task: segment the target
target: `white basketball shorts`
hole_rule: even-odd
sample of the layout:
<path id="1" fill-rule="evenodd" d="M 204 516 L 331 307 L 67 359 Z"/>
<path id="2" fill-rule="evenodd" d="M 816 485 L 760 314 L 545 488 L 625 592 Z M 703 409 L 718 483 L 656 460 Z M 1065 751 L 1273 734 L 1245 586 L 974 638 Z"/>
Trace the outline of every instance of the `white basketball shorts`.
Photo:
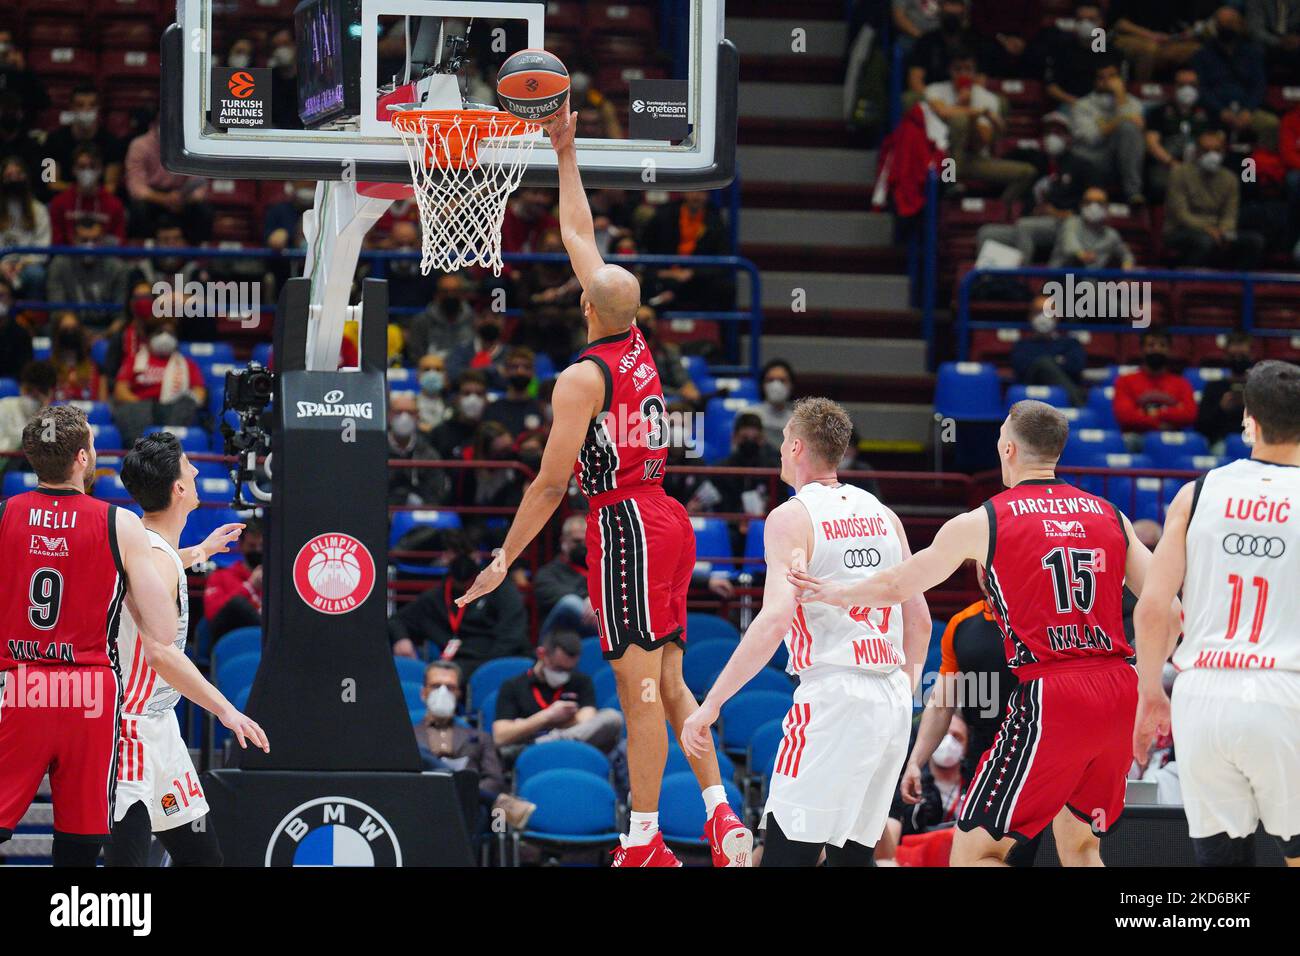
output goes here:
<path id="1" fill-rule="evenodd" d="M 120 822 L 134 803 L 143 802 L 148 809 L 153 833 L 178 827 L 202 817 L 209 809 L 199 778 L 181 734 L 175 711 L 161 714 L 142 716 L 123 715 L 119 742 L 118 777 L 114 808 L 114 822 Z"/>
<path id="2" fill-rule="evenodd" d="M 1191 837 L 1202 838 L 1225 832 L 1230 838 L 1243 838 L 1255 832 L 1261 820 L 1267 833 L 1284 840 L 1300 835 L 1300 802 L 1294 793 L 1300 770 L 1300 673 L 1282 671 L 1191 669 L 1178 674 L 1172 696 L 1172 730 L 1180 784 Z"/>
<path id="3" fill-rule="evenodd" d="M 794 704 L 783 722 L 785 732 L 773 770 L 764 817 L 772 813 L 789 840 L 842 846 L 849 841 L 873 847 L 881 837 L 908 749 L 912 703 L 909 681 L 902 670 L 887 674 L 839 669 L 803 680 L 794 693 Z"/>

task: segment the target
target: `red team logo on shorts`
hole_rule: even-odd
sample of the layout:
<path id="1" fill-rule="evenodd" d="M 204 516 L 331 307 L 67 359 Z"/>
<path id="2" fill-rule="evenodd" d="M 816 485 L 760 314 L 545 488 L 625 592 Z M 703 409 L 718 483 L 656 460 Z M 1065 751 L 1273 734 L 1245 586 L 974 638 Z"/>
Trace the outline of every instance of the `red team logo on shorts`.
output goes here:
<path id="1" fill-rule="evenodd" d="M 349 535 L 341 533 L 324 533 L 307 541 L 295 558 L 293 566 L 294 585 L 300 597 L 315 610 L 327 614 L 342 614 L 353 610 L 369 596 L 375 582 L 375 565 L 371 554 L 360 541 Z"/>

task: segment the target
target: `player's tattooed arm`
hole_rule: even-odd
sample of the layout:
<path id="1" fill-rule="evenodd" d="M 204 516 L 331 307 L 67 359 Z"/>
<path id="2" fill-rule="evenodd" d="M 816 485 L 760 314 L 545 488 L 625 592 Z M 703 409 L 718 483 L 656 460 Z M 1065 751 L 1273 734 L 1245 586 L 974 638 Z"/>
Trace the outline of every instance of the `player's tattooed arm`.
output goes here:
<path id="1" fill-rule="evenodd" d="M 788 575 L 801 603 L 819 602 L 841 607 L 882 607 L 900 604 L 944 582 L 969 558 L 982 563 L 986 559 L 988 543 L 988 519 L 983 507 L 952 518 L 943 525 L 930 546 L 897 565 L 850 584 L 835 584 L 813 577 L 805 571 L 793 571 Z"/>

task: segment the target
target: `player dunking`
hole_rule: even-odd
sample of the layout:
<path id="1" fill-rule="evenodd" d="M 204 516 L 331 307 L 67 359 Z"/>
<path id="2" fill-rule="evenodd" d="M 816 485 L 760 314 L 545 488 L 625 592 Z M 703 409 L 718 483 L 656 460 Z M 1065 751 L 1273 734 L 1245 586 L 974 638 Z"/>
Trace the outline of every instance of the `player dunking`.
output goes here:
<path id="1" fill-rule="evenodd" d="M 781 478 L 798 492 L 768 515 L 764 527 L 766 570 L 762 608 L 699 709 L 688 718 L 680 736 L 686 754 L 703 754 L 721 707 L 765 666 L 783 637 L 787 642 L 791 670 L 800 678 L 775 766 L 764 816 L 767 831 L 761 866 L 816 866 L 824 847 L 829 866 L 869 866 L 884 827 L 908 746 L 913 691 L 925 660 L 931 629 L 928 607 L 919 594 L 903 602 L 850 609 L 817 605 L 799 606 L 786 570 L 805 567 L 828 580 L 850 583 L 902 562 L 911 554 L 899 519 L 872 494 L 839 481 L 835 470 L 849 443 L 853 423 L 842 407 L 822 397 L 797 401 L 781 444 Z"/>
<path id="2" fill-rule="evenodd" d="M 602 260 L 595 243 L 593 223 L 577 164 L 573 137 L 578 116 L 566 107 L 546 127 L 557 156 L 562 237 L 582 289 L 581 308 L 587 323 L 589 344 L 576 362 L 558 376 L 552 399 L 553 421 L 537 478 L 529 485 L 502 547 L 457 604 L 463 606 L 496 588 L 566 495 L 571 469 L 590 506 L 587 528 L 588 586 L 606 659 L 611 661 L 627 726 L 631 799 L 630 831 L 614 855 L 614 867 L 680 866 L 658 831 L 658 801 L 668 744 L 665 717 L 678 733 L 696 703 L 681 674 L 687 592 L 695 561 L 694 533 L 683 505 L 665 494 L 662 485 L 667 446 L 664 397 L 654 359 L 633 319 L 640 302 L 640 284 L 630 272 Z M 706 833 L 715 866 L 749 866 L 753 838 L 727 803 L 712 742 L 688 760 L 701 786 L 706 809 Z"/>
<path id="3" fill-rule="evenodd" d="M 1246 438 L 1253 439 L 1251 458 L 1217 468 L 1181 489 L 1172 504 L 1134 617 L 1138 657 L 1139 707 L 1133 752 L 1145 764 L 1153 735 L 1170 731 L 1171 709 L 1160 678 L 1173 643 L 1162 627 L 1162 609 L 1181 587 L 1185 614 L 1185 634 L 1172 659 L 1179 672 L 1173 689 L 1172 726 L 1184 806 L 1198 862 L 1206 866 L 1237 866 L 1253 864 L 1252 838 L 1261 820 L 1266 831 L 1279 841 L 1288 866 L 1300 866 L 1300 806 L 1295 789 L 1300 777 L 1300 640 L 1296 631 L 1300 602 L 1300 366 L 1268 360 L 1250 370 L 1243 395 Z"/>
<path id="4" fill-rule="evenodd" d="M 1005 491 L 986 501 L 982 507 L 947 521 L 930 546 L 899 565 L 854 584 L 830 583 L 793 568 L 789 579 L 801 589 L 800 600 L 850 606 L 895 604 L 943 582 L 968 558 L 982 564 L 994 614 L 1003 633 L 1009 662 L 1019 679 L 996 740 L 980 761 L 963 803 L 952 848 L 952 865 L 1002 865 L 1015 841 L 1031 839 L 1051 823 L 1062 865 L 1101 865 L 1098 834 L 1112 827 L 1122 813 L 1138 685 L 1121 619 L 1124 584 L 1140 595 L 1151 553 L 1134 537 L 1129 520 L 1111 503 L 1067 485 L 1055 477 L 1055 465 L 1068 437 L 1068 423 L 1061 412 L 1039 401 L 1016 402 L 1001 428 L 998 445 Z"/>
<path id="5" fill-rule="evenodd" d="M 191 662 L 173 646 L 177 627 L 176 603 L 156 571 L 146 531 L 133 513 L 90 497 L 83 491 L 95 472 L 95 443 L 83 412 L 71 405 L 40 409 L 23 430 L 22 448 L 39 481 L 37 489 L 0 502 L 0 553 L 5 554 L 5 582 L 0 591 L 0 684 L 0 843 L 8 839 L 31 803 L 44 776 L 49 773 L 54 815 L 53 863 L 57 866 L 93 866 L 102 844 L 111 838 L 122 686 L 116 645 L 124 600 L 137 607 L 147 661 L 172 685 L 188 689 L 198 676 Z"/>
<path id="6" fill-rule="evenodd" d="M 147 866 L 151 832 L 157 835 L 175 866 L 220 866 L 223 858 L 211 823 L 194 826 L 209 809 L 174 712 L 182 693 L 150 665 L 147 646 L 136 624 L 135 611 L 129 607 L 122 621 L 118 639 L 124 689 L 112 843 L 105 852 L 108 866 Z M 195 483 L 196 471 L 173 434 L 161 432 L 140 438 L 122 462 L 121 481 L 144 511 L 143 523 L 150 547 L 150 558 L 179 614 L 173 638 L 174 647 L 183 654 L 188 631 L 189 607 L 185 567 L 227 550 L 244 526 L 230 523 L 215 530 L 203 544 L 187 550 L 188 560 L 180 557 L 178 543 L 189 513 L 199 505 Z M 269 751 L 264 732 L 195 671 L 186 696 L 218 717 L 244 748 L 248 740 Z"/>

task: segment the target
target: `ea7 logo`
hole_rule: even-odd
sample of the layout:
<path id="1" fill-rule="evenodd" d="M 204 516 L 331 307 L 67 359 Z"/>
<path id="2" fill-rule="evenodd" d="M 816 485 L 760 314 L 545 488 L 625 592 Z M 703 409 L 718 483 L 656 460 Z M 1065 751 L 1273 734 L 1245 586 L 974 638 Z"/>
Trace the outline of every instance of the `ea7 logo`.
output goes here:
<path id="1" fill-rule="evenodd" d="M 1044 519 L 1043 523 L 1045 535 L 1049 537 L 1074 537 L 1078 538 L 1087 536 L 1082 521 L 1074 520 L 1061 521 Z"/>
<path id="2" fill-rule="evenodd" d="M 29 552 L 45 556 L 65 556 L 69 553 L 67 537 L 49 537 L 42 535 L 32 534 Z"/>
<path id="3" fill-rule="evenodd" d="M 661 479 L 663 475 L 664 460 L 660 459 L 649 459 L 644 462 L 644 471 L 643 480 L 648 482 Z"/>

